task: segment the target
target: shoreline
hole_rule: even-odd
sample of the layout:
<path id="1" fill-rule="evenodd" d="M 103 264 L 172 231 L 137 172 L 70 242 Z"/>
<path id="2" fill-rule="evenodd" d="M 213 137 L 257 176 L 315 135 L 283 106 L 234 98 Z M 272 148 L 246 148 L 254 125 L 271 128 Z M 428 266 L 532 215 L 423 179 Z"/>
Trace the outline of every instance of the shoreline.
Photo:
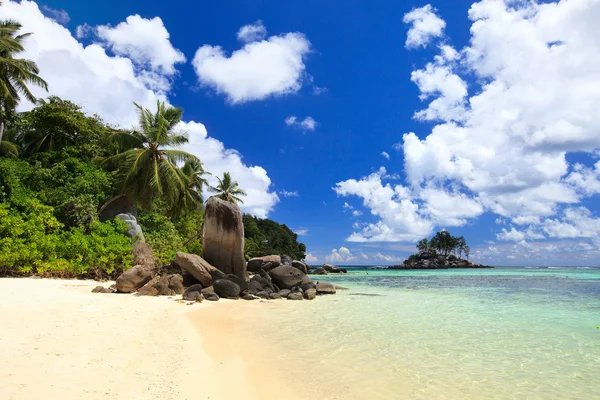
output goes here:
<path id="1" fill-rule="evenodd" d="M 4 361 L 0 367 L 0 375 L 5 377 L 0 388 L 0 398 L 10 400 L 45 397 L 64 399 L 190 399 L 201 398 L 214 400 L 235 398 L 254 399 L 280 398 L 284 390 L 286 399 L 301 399 L 290 392 L 285 375 L 277 365 L 270 366 L 267 357 L 260 357 L 260 341 L 231 315 L 251 304 L 227 300 L 191 304 L 175 302 L 175 298 L 91 293 L 98 282 L 90 280 L 39 279 L 33 278 L 0 278 L 0 313 L 3 317 L 0 326 L 0 348 Z"/>

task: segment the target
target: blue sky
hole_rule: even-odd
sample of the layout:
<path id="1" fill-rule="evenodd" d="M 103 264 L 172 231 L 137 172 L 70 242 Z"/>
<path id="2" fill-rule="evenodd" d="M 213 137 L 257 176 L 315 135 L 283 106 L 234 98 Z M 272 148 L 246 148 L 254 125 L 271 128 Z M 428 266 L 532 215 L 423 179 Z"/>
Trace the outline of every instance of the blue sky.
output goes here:
<path id="1" fill-rule="evenodd" d="M 600 47 L 592 40 L 599 32 L 593 17 L 600 15 L 600 3 L 589 0 L 518 3 L 500 0 L 468 1 L 391 1 L 384 4 L 330 1 L 241 1 L 201 2 L 118 1 L 90 2 L 61 0 L 34 2 L 5 2 L 0 14 L 15 17 L 34 35 L 26 45 L 26 56 L 37 61 L 52 93 L 77 102 L 117 126 L 133 126 L 135 117 L 132 100 L 151 107 L 158 98 L 183 108 L 190 143 L 185 149 L 199 155 L 208 170 L 218 175 L 227 170 L 250 192 L 243 210 L 284 223 L 299 233 L 310 254 L 308 262 L 398 264 L 413 250 L 415 241 L 442 228 L 466 237 L 476 261 L 504 265 L 539 264 L 597 264 L 600 246 L 600 220 L 598 216 L 600 125 Z"/>

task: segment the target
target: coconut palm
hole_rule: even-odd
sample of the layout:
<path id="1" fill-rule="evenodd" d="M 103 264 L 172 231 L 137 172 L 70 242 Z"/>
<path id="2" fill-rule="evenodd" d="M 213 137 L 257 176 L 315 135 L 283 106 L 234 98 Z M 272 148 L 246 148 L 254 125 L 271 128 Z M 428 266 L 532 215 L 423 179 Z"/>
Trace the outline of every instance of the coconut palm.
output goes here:
<path id="1" fill-rule="evenodd" d="M 0 157 L 13 158 L 18 158 L 20 151 L 20 147 L 17 142 L 16 131 L 15 129 L 10 129 L 5 131 L 5 133 L 0 143 Z"/>
<path id="2" fill-rule="evenodd" d="M 202 164 L 199 160 L 192 160 L 187 162 L 186 162 L 180 171 L 183 176 L 185 183 L 185 190 L 180 192 L 177 200 L 170 211 L 170 213 L 173 217 L 178 216 L 188 211 L 196 209 L 202 205 L 203 201 L 202 190 L 203 186 L 208 185 L 207 180 L 202 176 L 210 173 L 204 171 Z"/>
<path id="3" fill-rule="evenodd" d="M 225 172 L 222 179 L 217 176 L 218 184 L 216 187 L 210 186 L 209 189 L 212 192 L 217 194 L 215 196 L 225 201 L 231 202 L 235 204 L 244 202 L 237 196 L 246 196 L 246 192 L 238 187 L 240 186 L 237 181 L 232 181 L 230 174 L 228 172 Z"/>
<path id="4" fill-rule="evenodd" d="M 104 159 L 102 163 L 110 169 L 116 170 L 123 194 L 129 196 L 145 208 L 150 208 L 154 197 L 162 197 L 169 206 L 173 206 L 184 192 L 188 186 L 187 178 L 178 167 L 177 163 L 197 163 L 201 162 L 195 156 L 184 151 L 171 148 L 188 142 L 186 134 L 175 130 L 175 125 L 181 121 L 182 109 L 168 106 L 158 100 L 156 113 L 135 103 L 138 110 L 140 131 L 126 132 L 116 132 L 109 136 L 109 143 L 118 145 L 122 152 Z"/>
<path id="5" fill-rule="evenodd" d="M 0 140 L 1 142 L 4 129 L 4 117 L 6 113 L 12 112 L 20 101 L 22 96 L 30 102 L 35 103 L 37 99 L 28 88 L 28 84 L 33 84 L 41 87 L 47 90 L 47 84 L 39 75 L 39 70 L 34 61 L 14 57 L 25 50 L 21 42 L 32 33 L 18 34 L 22 26 L 18 22 L 11 20 L 4 20 L 0 22 Z"/>

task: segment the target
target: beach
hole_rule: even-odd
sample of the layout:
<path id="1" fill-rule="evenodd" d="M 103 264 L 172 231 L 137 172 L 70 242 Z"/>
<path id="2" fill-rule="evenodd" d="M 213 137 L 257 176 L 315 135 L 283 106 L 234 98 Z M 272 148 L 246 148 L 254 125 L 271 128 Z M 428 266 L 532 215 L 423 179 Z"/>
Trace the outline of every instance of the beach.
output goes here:
<path id="1" fill-rule="evenodd" d="M 248 399 L 283 398 L 274 394 L 286 390 L 285 398 L 296 399 L 266 363 L 246 363 L 252 353 L 244 353 L 246 338 L 243 331 L 230 323 L 228 316 L 240 303 L 224 300 L 217 303 L 205 302 L 186 305 L 165 297 L 139 297 L 134 295 L 96 294 L 90 291 L 99 283 L 92 281 L 41 279 L 19 279 L 1 278 L 0 283 L 0 351 L 3 360 L 0 364 L 0 399 L 17 400 L 41 398 L 68 400 L 73 399 Z M 270 377 L 267 381 L 258 376 Z"/>

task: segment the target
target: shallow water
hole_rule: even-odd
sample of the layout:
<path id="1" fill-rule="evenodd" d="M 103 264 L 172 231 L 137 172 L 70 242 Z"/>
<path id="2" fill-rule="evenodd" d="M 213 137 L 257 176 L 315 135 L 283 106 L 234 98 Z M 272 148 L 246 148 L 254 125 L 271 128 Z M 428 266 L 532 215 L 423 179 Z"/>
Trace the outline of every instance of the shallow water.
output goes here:
<path id="1" fill-rule="evenodd" d="M 600 275 L 600 269 L 562 268 L 497 268 L 480 270 L 400 271 L 353 269 L 346 275 L 329 275 L 322 279 L 351 289 L 332 296 L 324 296 L 310 302 L 281 301 L 268 306 L 270 312 L 255 313 L 252 324 L 274 362 L 297 373 L 299 382 L 313 398 L 330 399 L 600 399 L 600 379 L 597 375 L 600 364 Z"/>

